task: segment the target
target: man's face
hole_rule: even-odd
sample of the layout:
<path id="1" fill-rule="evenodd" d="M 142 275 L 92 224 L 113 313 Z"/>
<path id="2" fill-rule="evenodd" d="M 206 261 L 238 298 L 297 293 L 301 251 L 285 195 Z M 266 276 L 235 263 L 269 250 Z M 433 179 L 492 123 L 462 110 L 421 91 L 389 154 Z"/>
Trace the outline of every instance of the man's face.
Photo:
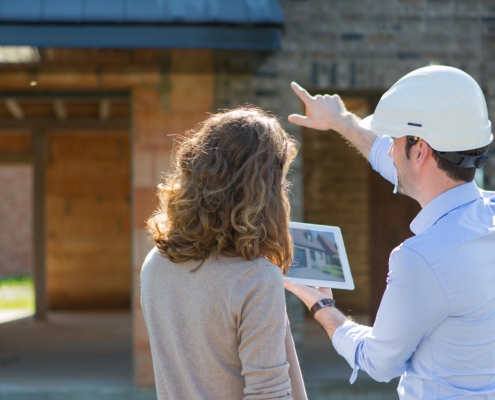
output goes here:
<path id="1" fill-rule="evenodd" d="M 402 194 L 413 197 L 414 189 L 413 191 L 414 182 L 411 165 L 410 166 L 411 161 L 406 157 L 406 137 L 399 138 L 393 138 L 393 144 L 390 149 L 388 154 L 392 158 L 397 171 L 397 178 L 398 180 L 397 191 Z"/>

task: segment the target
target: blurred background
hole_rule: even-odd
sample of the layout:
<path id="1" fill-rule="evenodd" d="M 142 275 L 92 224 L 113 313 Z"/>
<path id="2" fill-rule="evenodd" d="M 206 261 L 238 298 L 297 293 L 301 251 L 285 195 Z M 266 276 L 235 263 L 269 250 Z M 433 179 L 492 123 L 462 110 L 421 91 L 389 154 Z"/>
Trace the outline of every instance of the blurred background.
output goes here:
<path id="1" fill-rule="evenodd" d="M 139 304 L 139 270 L 150 247 L 144 223 L 157 205 L 153 189 L 169 166 L 173 137 L 203 120 L 207 113 L 248 103 L 273 111 L 302 146 L 291 174 L 293 220 L 341 226 L 356 286 L 355 291 L 334 291 L 340 309 L 364 323 L 372 324 L 384 289 L 390 251 L 411 234 L 409 226 L 420 206 L 401 195 L 392 195 L 392 186 L 379 177 L 359 154 L 335 133 L 319 132 L 288 124 L 287 115 L 303 111 L 300 101 L 291 91 L 290 81 L 296 81 L 313 93 L 339 93 L 349 109 L 362 117 L 372 113 L 382 94 L 399 78 L 414 69 L 433 64 L 451 65 L 472 74 L 484 91 L 492 119 L 495 113 L 495 0 L 489 0 L 168 0 L 0 0 L 0 399 L 156 399 L 148 338 Z M 324 332 L 307 316 L 301 302 L 288 295 L 288 311 L 310 399 L 396 399 L 396 381 L 379 385 L 362 372 L 354 385 L 349 385 L 350 367 L 334 351 Z M 491 146 L 492 157 L 476 178 L 479 186 L 495 191 L 495 148 Z"/>

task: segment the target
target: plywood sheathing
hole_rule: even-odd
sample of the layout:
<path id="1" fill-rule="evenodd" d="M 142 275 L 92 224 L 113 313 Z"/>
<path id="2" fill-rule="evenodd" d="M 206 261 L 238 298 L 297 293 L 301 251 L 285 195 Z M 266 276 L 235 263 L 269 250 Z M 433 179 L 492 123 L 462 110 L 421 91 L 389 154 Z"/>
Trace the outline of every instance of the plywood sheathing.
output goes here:
<path id="1" fill-rule="evenodd" d="M 48 155 L 46 183 L 47 258 L 47 290 L 50 309 L 91 309 L 128 308 L 130 300 L 131 275 L 130 189 L 130 153 L 128 132 L 100 133 L 57 132 L 48 135 Z"/>

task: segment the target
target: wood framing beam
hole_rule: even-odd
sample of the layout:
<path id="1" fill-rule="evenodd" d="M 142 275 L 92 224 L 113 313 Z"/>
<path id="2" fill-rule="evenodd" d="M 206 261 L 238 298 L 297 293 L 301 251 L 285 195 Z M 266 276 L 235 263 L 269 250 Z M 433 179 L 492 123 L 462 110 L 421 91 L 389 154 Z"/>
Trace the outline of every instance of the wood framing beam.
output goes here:
<path id="1" fill-rule="evenodd" d="M 25 93 L 18 91 L 2 91 L 0 94 L 0 101 L 5 101 L 11 99 L 25 101 L 50 101 L 59 100 L 67 102 L 69 101 L 86 102 L 93 102 L 105 99 L 114 102 L 129 102 L 129 93 L 122 91 L 106 91 L 102 92 L 86 91 L 73 93 L 62 91 L 55 91 L 48 93 Z"/>
<path id="2" fill-rule="evenodd" d="M 67 111 L 63 100 L 59 99 L 55 99 L 53 102 L 54 111 L 56 116 L 58 120 L 66 120 L 67 118 Z"/>
<path id="3" fill-rule="evenodd" d="M 11 164 L 13 163 L 15 164 L 19 163 L 24 164 L 28 164 L 32 162 L 32 155 L 30 154 L 18 154 L 0 153 L 0 164 L 5 163 Z"/>
<path id="4" fill-rule="evenodd" d="M 40 129 L 49 130 L 64 129 L 69 131 L 94 130 L 130 130 L 130 121 L 127 119 L 112 120 L 86 119 L 76 119 L 58 120 L 54 119 L 30 121 L 26 120 L 18 121 L 0 121 L 0 135 L 2 134 L 2 130 L 31 129 Z"/>
<path id="5" fill-rule="evenodd" d="M 34 212 L 34 227 L 33 231 L 34 245 L 34 275 L 35 297 L 35 319 L 40 320 L 46 320 L 47 316 L 47 296 L 46 273 L 46 224 L 45 205 L 46 195 L 45 191 L 46 183 L 46 134 L 44 130 L 36 129 L 32 133 L 33 152 L 34 184 L 33 196 Z"/>
<path id="6" fill-rule="evenodd" d="M 99 106 L 99 116 L 101 120 L 108 120 L 110 116 L 111 106 L 110 100 L 108 99 L 104 99 L 100 101 Z"/>
<path id="7" fill-rule="evenodd" d="M 24 113 L 18 102 L 13 98 L 6 98 L 5 100 L 5 104 L 8 110 L 13 117 L 17 120 L 23 120 L 24 118 Z"/>

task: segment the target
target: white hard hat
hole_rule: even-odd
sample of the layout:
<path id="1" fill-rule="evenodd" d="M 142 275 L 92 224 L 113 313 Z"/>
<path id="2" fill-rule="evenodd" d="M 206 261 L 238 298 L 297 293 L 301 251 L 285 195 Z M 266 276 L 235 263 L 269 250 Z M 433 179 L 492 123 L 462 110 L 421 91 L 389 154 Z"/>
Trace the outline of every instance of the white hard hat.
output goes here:
<path id="1" fill-rule="evenodd" d="M 425 140 L 433 149 L 443 152 L 453 152 L 476 149 L 488 145 L 493 139 L 486 103 L 482 90 L 472 77 L 459 69 L 445 66 L 430 66 L 415 70 L 406 75 L 393 85 L 381 98 L 376 108 L 375 113 L 361 121 L 360 125 L 377 133 L 397 138 L 405 136 L 415 136 Z"/>

